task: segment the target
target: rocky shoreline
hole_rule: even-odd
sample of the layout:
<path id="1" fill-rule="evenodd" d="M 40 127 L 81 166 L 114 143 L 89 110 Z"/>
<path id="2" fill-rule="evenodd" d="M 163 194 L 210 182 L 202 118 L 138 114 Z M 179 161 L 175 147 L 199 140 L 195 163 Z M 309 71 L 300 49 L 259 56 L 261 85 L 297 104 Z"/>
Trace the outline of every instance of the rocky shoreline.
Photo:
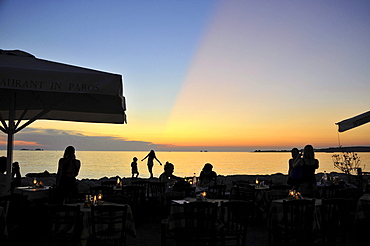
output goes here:
<path id="1" fill-rule="evenodd" d="M 217 179 L 218 183 L 227 184 L 227 190 L 231 189 L 232 183 L 233 181 L 242 180 L 249 181 L 249 183 L 254 183 L 256 179 L 268 181 L 275 185 L 282 185 L 286 184 L 287 180 L 287 174 L 277 173 L 276 174 L 266 175 L 229 175 L 225 176 L 219 175 Z M 119 177 L 123 185 L 127 185 L 131 183 L 132 180 L 150 180 L 146 178 L 133 179 L 130 177 L 122 177 L 116 176 L 114 177 L 103 177 L 99 179 L 78 179 L 78 187 L 80 192 L 86 193 L 90 191 L 90 186 L 99 186 L 102 182 L 110 180 L 115 180 Z M 21 186 L 31 186 L 34 178 L 35 178 L 39 181 L 42 181 L 45 186 L 55 186 L 56 182 L 56 174 L 46 171 L 41 173 L 32 173 L 26 174 L 26 176 L 22 178 Z M 333 172 L 329 174 L 331 177 L 338 176 L 340 179 L 347 180 L 347 175 L 343 173 Z M 319 181 L 323 175 L 323 173 L 316 173 L 316 180 Z M 158 180 L 157 178 L 153 178 L 152 181 Z"/>

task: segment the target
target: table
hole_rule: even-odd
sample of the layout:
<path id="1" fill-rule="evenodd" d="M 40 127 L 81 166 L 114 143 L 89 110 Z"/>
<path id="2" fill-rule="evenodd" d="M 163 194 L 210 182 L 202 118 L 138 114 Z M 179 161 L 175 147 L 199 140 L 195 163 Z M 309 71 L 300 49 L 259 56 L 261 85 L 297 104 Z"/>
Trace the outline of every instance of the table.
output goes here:
<path id="1" fill-rule="evenodd" d="M 360 220 L 369 219 L 370 217 L 370 194 L 368 193 L 366 193 L 359 199 L 355 216 L 355 220 Z"/>
<path id="2" fill-rule="evenodd" d="M 17 187 L 14 189 L 14 193 L 16 194 L 27 195 L 29 200 L 33 200 L 37 199 L 46 198 L 50 197 L 50 195 L 52 188 L 51 186 L 47 186 L 40 188 L 34 188 L 31 186 L 27 186 L 29 187 Z"/>
<path id="3" fill-rule="evenodd" d="M 91 234 L 92 233 L 91 214 L 91 208 L 89 207 L 84 207 L 84 203 L 75 203 L 73 204 L 68 204 L 66 205 L 74 206 L 79 205 L 81 210 L 80 210 L 82 214 L 82 226 L 81 241 L 81 245 L 85 246 L 87 242 L 87 240 Z M 120 204 L 108 202 L 104 202 L 103 204 L 98 206 L 110 205 L 121 206 L 128 206 L 127 209 L 127 217 L 125 227 L 126 227 L 126 231 L 130 236 L 135 237 L 136 237 L 136 232 L 134 220 L 131 208 L 129 205 L 125 204 Z"/>

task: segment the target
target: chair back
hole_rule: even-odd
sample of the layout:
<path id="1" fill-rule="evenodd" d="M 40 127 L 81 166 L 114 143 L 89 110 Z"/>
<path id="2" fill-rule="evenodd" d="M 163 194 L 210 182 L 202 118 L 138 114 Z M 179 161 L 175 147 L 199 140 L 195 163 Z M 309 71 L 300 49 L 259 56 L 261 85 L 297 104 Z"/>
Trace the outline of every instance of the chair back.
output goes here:
<path id="1" fill-rule="evenodd" d="M 349 210 L 353 213 L 356 211 L 358 202 L 360 198 L 364 193 L 364 191 L 360 188 L 346 188 L 348 189 L 343 189 L 340 194 L 342 199 L 343 198 L 349 199 Z"/>
<path id="2" fill-rule="evenodd" d="M 146 180 L 135 180 L 131 182 L 131 185 L 134 186 L 140 186 L 145 187 L 145 191 L 144 193 L 147 198 L 149 195 L 149 187 L 150 181 Z"/>
<path id="3" fill-rule="evenodd" d="M 266 192 L 266 197 L 269 204 L 272 200 L 275 200 L 287 198 L 288 194 L 288 192 L 284 190 L 270 190 Z"/>
<path id="4" fill-rule="evenodd" d="M 331 185 L 329 186 L 325 186 L 319 187 L 319 189 L 321 192 L 320 197 L 323 199 L 327 199 L 339 197 L 338 196 L 340 188 L 340 186 L 336 185 Z"/>
<path id="5" fill-rule="evenodd" d="M 226 198 L 225 194 L 226 192 L 226 185 L 212 185 L 214 186 L 209 186 L 208 191 L 208 192 L 207 196 L 211 198 L 217 199 L 221 199 Z"/>
<path id="6" fill-rule="evenodd" d="M 184 204 L 185 228 L 184 240 L 189 245 L 194 244 L 195 241 L 198 246 L 203 244 L 208 245 L 215 245 L 216 241 L 216 228 L 217 214 L 218 204 L 209 202 L 194 202 L 190 203 Z"/>
<path id="7" fill-rule="evenodd" d="M 295 233 L 303 233 L 313 231 L 314 213 L 315 199 L 306 200 L 304 199 L 298 199 L 296 200 L 289 200 L 291 201 L 283 200 L 283 223 L 286 230 Z"/>
<path id="8" fill-rule="evenodd" d="M 164 194 L 166 186 L 166 183 L 164 182 L 150 182 L 149 187 L 150 190 L 149 197 L 153 199 L 154 198 L 160 198 Z"/>
<path id="9" fill-rule="evenodd" d="M 330 199 L 322 199 L 320 222 L 322 240 L 324 244 L 335 245 L 340 238 L 345 246 L 346 243 L 347 233 L 349 226 L 350 211 L 349 209 L 350 203 L 350 199 L 338 198 L 332 198 Z"/>
<path id="10" fill-rule="evenodd" d="M 134 209 L 142 206 L 146 203 L 146 197 L 145 195 L 146 189 L 144 186 L 140 186 L 132 185 L 130 186 L 124 186 L 122 189 L 122 194 L 127 197 L 129 201 L 129 205 Z"/>
<path id="11" fill-rule="evenodd" d="M 117 181 L 115 180 L 108 180 L 106 181 L 102 181 L 101 184 L 102 186 L 115 187 L 113 186 L 117 185 Z"/>
<path id="12" fill-rule="evenodd" d="M 92 240 L 99 245 L 103 245 L 110 244 L 114 243 L 114 245 L 126 245 L 126 234 L 125 227 L 127 216 L 127 206 L 123 205 L 118 206 L 116 205 L 103 205 L 101 206 L 92 206 L 91 209 L 92 236 Z"/>
<path id="13" fill-rule="evenodd" d="M 255 187 L 251 185 L 245 185 L 247 186 L 238 187 L 237 191 L 237 195 L 236 199 L 241 200 L 247 201 L 251 201 L 255 202 L 256 195 L 255 194 Z"/>
<path id="14" fill-rule="evenodd" d="M 237 245 L 245 245 L 248 225 L 250 222 L 253 211 L 253 206 L 251 202 L 245 201 L 231 201 L 227 202 L 221 202 L 221 209 L 220 218 L 223 225 L 223 230 L 222 228 L 221 237 L 224 245 L 226 240 L 235 240 L 237 243 Z"/>
<path id="15" fill-rule="evenodd" d="M 48 237 L 49 245 L 53 245 L 56 243 L 65 243 L 69 244 L 70 243 L 73 245 L 77 245 L 80 235 L 82 228 L 82 222 L 80 214 L 80 206 L 78 205 L 74 206 L 70 205 L 62 205 L 58 204 L 56 205 L 49 205 L 47 208 L 49 224 L 50 231 Z"/>
<path id="16" fill-rule="evenodd" d="M 90 189 L 90 193 L 93 195 L 98 195 L 100 192 L 103 196 L 105 195 L 109 195 L 113 194 L 113 186 L 105 186 L 101 185 L 99 186 L 91 186 Z"/>

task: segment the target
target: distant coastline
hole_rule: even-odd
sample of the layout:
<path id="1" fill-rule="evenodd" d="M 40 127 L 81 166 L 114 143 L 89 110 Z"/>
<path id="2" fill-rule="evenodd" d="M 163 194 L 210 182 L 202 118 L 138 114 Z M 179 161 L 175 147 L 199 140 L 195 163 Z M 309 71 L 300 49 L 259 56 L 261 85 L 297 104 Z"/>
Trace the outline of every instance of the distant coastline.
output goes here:
<path id="1" fill-rule="evenodd" d="M 352 146 L 348 147 L 333 147 L 325 148 L 315 149 L 315 152 L 323 152 L 327 153 L 342 152 L 370 152 L 370 146 Z M 254 152 L 258 153 L 259 152 L 290 152 L 290 150 L 255 150 Z"/>

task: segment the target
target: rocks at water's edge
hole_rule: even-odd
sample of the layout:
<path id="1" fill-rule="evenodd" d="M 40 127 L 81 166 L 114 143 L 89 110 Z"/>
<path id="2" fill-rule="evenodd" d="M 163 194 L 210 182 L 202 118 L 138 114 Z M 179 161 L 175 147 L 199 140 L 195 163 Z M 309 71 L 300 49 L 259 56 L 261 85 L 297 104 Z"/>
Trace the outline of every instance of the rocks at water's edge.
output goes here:
<path id="1" fill-rule="evenodd" d="M 270 175 L 246 175 L 242 174 L 238 175 L 229 175 L 225 176 L 219 175 L 217 179 L 218 183 L 222 183 L 227 185 L 227 189 L 230 189 L 233 181 L 242 180 L 250 181 L 248 182 L 253 184 L 256 179 L 270 181 L 274 184 L 278 185 L 282 184 L 286 184 L 287 180 L 287 174 L 277 173 Z M 32 173 L 26 174 L 26 177 L 23 177 L 21 186 L 31 186 L 34 178 L 35 178 L 39 181 L 42 181 L 45 186 L 54 186 L 56 182 L 56 173 L 49 173 L 47 170 L 42 173 Z M 78 180 L 78 187 L 80 192 L 86 193 L 90 192 L 90 186 L 96 186 L 101 185 L 101 182 L 111 180 L 117 180 L 118 175 L 115 177 L 105 177 L 98 179 L 84 179 Z M 347 179 L 346 174 L 342 173 L 332 172 L 329 176 L 339 176 L 340 179 Z M 123 185 L 130 184 L 130 182 L 134 179 L 130 178 L 120 177 Z M 315 179 L 319 181 L 323 174 L 324 173 L 317 173 Z M 151 180 L 158 180 L 155 178 Z"/>

